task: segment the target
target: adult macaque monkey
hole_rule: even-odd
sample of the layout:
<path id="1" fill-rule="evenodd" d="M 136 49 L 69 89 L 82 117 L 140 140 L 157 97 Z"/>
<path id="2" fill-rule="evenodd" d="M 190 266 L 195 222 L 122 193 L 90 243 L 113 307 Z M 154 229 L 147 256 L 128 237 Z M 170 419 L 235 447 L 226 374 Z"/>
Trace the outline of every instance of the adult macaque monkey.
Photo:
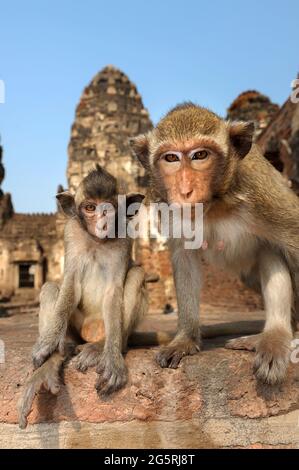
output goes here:
<path id="1" fill-rule="evenodd" d="M 254 368 L 257 378 L 272 385 L 283 380 L 288 366 L 292 335 L 292 308 L 294 313 L 298 304 L 298 285 L 297 281 L 299 262 L 299 202 L 297 196 L 287 186 L 284 179 L 262 155 L 258 147 L 253 142 L 254 125 L 250 123 L 224 121 L 215 114 L 190 102 L 174 107 L 149 134 L 139 136 L 131 141 L 133 151 L 147 171 L 150 178 L 150 195 L 152 199 L 169 203 L 188 204 L 204 203 L 204 250 L 186 250 L 182 239 L 170 239 L 170 247 L 179 311 L 178 333 L 170 344 L 161 348 L 157 356 L 158 363 L 163 367 L 177 367 L 182 357 L 196 353 L 200 349 L 201 339 L 199 323 L 200 284 L 201 274 L 200 251 L 207 260 L 238 273 L 250 285 L 261 289 L 265 306 L 266 320 L 263 332 L 257 335 L 233 340 L 228 344 L 230 348 L 256 350 Z"/>
<path id="2" fill-rule="evenodd" d="M 134 265 L 131 255 L 132 247 L 132 239 L 111 237 L 114 224 L 109 224 L 109 213 L 114 211 L 117 220 L 117 198 L 118 192 L 116 178 L 98 166 L 81 183 L 74 197 L 68 192 L 58 193 L 57 198 L 63 211 L 69 217 L 65 227 L 65 253 L 64 274 L 61 286 L 48 281 L 42 288 L 40 299 L 39 328 L 39 338 L 33 349 L 33 362 L 36 370 L 25 386 L 24 392 L 19 404 L 19 422 L 21 427 L 26 427 L 27 419 L 35 395 L 42 386 L 54 394 L 59 392 L 59 372 L 66 355 L 66 344 L 73 328 L 82 337 L 82 331 L 87 323 L 103 318 L 105 330 L 105 340 L 93 343 L 85 343 L 75 360 L 78 369 L 83 371 L 92 366 L 96 366 L 99 376 L 96 387 L 101 395 L 108 394 L 122 387 L 127 382 L 127 370 L 122 353 L 126 348 L 128 337 L 147 309 L 147 293 L 145 287 L 145 274 L 142 268 Z M 140 205 L 144 196 L 140 194 L 126 195 L 126 206 L 135 203 Z"/>

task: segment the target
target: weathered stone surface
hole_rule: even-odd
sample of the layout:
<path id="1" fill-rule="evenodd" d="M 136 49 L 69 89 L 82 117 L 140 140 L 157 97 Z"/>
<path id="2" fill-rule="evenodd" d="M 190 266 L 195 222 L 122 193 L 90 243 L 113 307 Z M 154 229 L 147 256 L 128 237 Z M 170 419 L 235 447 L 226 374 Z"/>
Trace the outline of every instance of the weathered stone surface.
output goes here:
<path id="1" fill-rule="evenodd" d="M 238 362 L 231 361 L 229 367 L 230 371 L 229 375 L 228 398 L 228 404 L 231 415 L 252 418 L 257 418 L 278 415 L 293 409 L 299 407 L 299 367 L 295 365 L 290 366 L 288 376 L 286 382 L 280 385 L 270 387 L 266 385 L 258 384 L 252 374 L 252 354 L 244 352 L 239 355 Z"/>
<path id="2" fill-rule="evenodd" d="M 80 421 L 99 422 L 129 421 L 133 419 L 146 420 L 170 420 L 189 419 L 201 408 L 201 397 L 199 385 L 186 377 L 180 370 L 161 370 L 154 360 L 155 350 L 136 349 L 128 352 L 126 359 L 129 371 L 129 383 L 125 389 L 117 393 L 111 399 L 104 401 L 99 398 L 95 389 L 96 374 L 94 370 L 90 370 L 85 374 L 80 373 L 74 368 L 72 360 L 65 369 L 64 378 L 64 384 L 57 398 L 52 396 L 46 392 L 42 392 L 35 402 L 34 409 L 30 416 L 29 422 L 56 422 L 76 419 Z M 13 318 L 3 319 L 7 326 L 2 333 L 6 346 L 6 360 L 5 365 L 0 366 L 1 388 L 3 392 L 0 410 L 0 420 L 9 423 L 17 423 L 16 405 L 26 379 L 31 372 L 30 348 L 36 329 L 33 325 L 34 317 L 29 325 L 27 320 L 31 315 L 26 315 L 25 323 L 14 324 L 14 335 L 9 325 Z M 13 343 L 16 330 L 20 339 L 18 346 Z"/>
<path id="3" fill-rule="evenodd" d="M 18 428 L 16 406 L 26 378 L 31 371 L 30 351 L 36 335 L 37 316 L 33 314 L 24 314 L 0 319 L 1 335 L 6 347 L 6 364 L 0 366 L 0 448 L 45 448 L 145 448 L 200 448 L 229 447 L 256 448 L 287 447 L 294 448 L 299 446 L 298 419 L 299 365 L 291 365 L 287 382 L 279 387 L 259 386 L 252 374 L 253 353 L 227 350 L 223 348 L 226 338 L 204 341 L 204 351 L 195 356 L 185 358 L 177 370 L 161 369 L 155 363 L 156 348 L 140 349 L 130 349 L 126 357 L 129 373 L 129 382 L 125 388 L 104 401 L 98 397 L 94 388 L 96 377 L 95 370 L 90 370 L 85 374 L 76 371 L 72 360 L 66 368 L 60 393 L 56 398 L 43 391 L 35 400 L 33 410 L 29 417 L 29 426 L 24 432 Z M 143 331 L 174 331 L 177 316 L 172 314 L 161 316 L 150 315 L 139 328 Z M 240 313 L 205 307 L 203 322 L 209 324 L 226 320 L 230 321 L 239 320 Z M 243 320 L 261 318 L 261 312 L 243 314 Z"/>

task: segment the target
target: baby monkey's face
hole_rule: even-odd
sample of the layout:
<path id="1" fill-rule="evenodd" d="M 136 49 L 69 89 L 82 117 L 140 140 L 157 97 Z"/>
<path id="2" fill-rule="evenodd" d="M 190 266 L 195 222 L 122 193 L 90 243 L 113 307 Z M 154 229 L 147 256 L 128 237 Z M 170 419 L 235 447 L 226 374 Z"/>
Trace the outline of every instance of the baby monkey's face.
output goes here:
<path id="1" fill-rule="evenodd" d="M 97 199 L 87 199 L 81 203 L 80 208 L 80 215 L 84 222 L 87 230 L 92 236 L 95 236 L 100 239 L 113 238 L 115 237 L 117 206 L 115 201 L 108 201 Z"/>

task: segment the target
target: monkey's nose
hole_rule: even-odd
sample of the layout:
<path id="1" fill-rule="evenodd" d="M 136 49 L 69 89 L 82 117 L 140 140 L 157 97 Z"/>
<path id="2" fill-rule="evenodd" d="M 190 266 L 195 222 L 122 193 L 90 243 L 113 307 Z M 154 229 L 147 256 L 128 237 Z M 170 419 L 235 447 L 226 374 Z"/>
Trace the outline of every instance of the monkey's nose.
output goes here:
<path id="1" fill-rule="evenodd" d="M 193 189 L 192 189 L 188 191 L 181 191 L 181 196 L 185 199 L 187 200 L 190 199 L 193 193 Z"/>

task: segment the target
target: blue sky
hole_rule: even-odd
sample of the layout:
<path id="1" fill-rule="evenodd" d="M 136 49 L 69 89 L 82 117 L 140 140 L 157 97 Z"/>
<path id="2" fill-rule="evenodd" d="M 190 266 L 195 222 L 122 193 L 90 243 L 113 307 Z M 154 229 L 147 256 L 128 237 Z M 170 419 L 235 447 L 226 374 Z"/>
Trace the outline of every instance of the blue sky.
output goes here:
<path id="1" fill-rule="evenodd" d="M 266 94 L 275 102 L 282 104 L 290 92 L 290 83 L 299 70 L 298 32 L 299 28 L 299 0 L 216 0 L 212 1 L 190 0 L 58 0 L 0 0 L 0 77 L 6 84 L 6 103 L 0 105 L 0 132 L 5 152 L 4 159 L 6 174 L 4 189 L 12 193 L 15 209 L 19 212 L 53 211 L 56 205 L 54 197 L 58 183 L 66 184 L 67 145 L 76 105 L 83 89 L 97 72 L 107 64 L 113 64 L 124 71 L 137 86 L 154 122 L 173 105 L 183 100 L 193 100 L 223 115 L 231 102 L 239 93 L 248 89 L 257 89 Z"/>

